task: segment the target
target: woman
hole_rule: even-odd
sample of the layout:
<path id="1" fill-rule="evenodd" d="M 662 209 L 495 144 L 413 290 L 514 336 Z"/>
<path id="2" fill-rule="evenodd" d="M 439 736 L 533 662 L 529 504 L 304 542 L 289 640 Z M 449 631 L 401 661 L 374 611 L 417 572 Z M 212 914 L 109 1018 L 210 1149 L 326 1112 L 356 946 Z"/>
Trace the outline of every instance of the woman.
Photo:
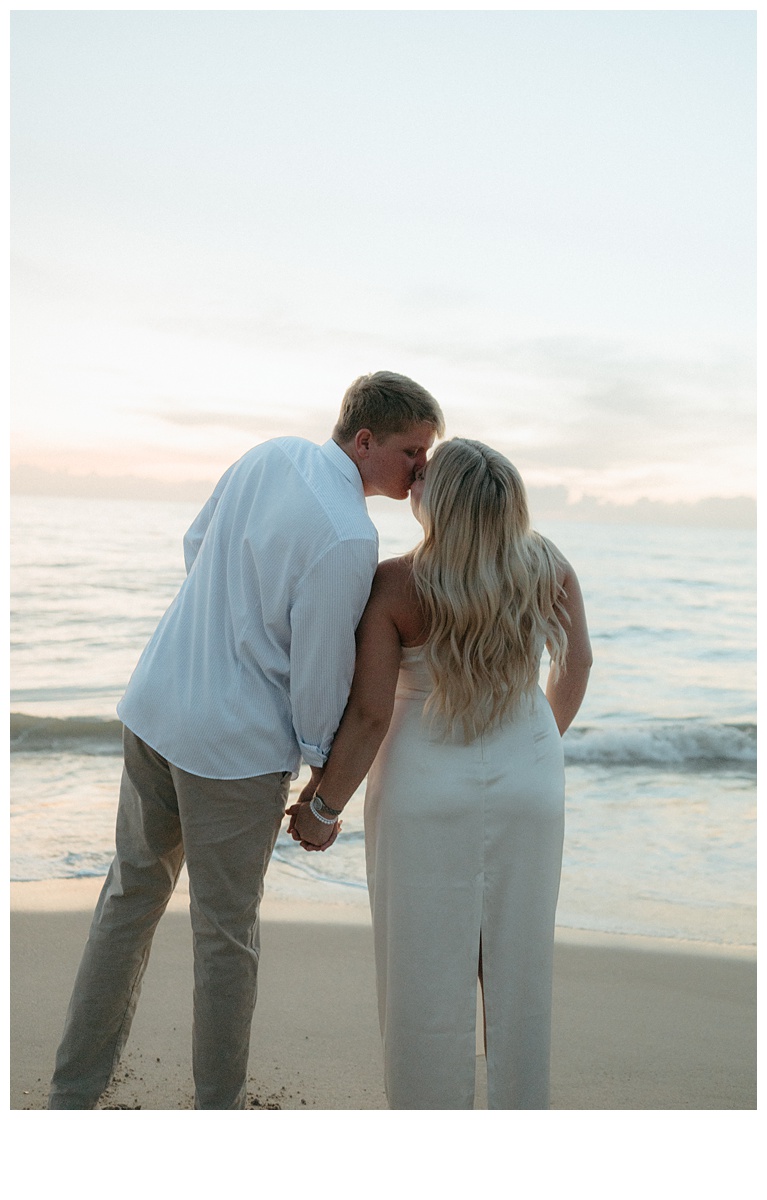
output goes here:
<path id="1" fill-rule="evenodd" d="M 454 439 L 439 446 L 410 496 L 425 537 L 413 553 L 380 564 L 358 632 L 358 657 L 349 702 L 319 786 L 292 808 L 291 832 L 307 848 L 327 848 L 339 833 L 338 815 L 371 765 L 365 805 L 366 848 L 387 1094 L 390 1108 L 472 1108 L 474 1103 L 476 979 L 483 985 L 489 1108 L 546 1108 L 548 1104 L 552 954 L 563 837 L 564 778 L 561 739 L 583 701 L 592 655 L 576 574 L 551 543 L 530 529 L 525 489 L 516 470 L 501 454 L 478 442 Z M 545 697 L 536 684 L 544 644 L 552 662 Z"/>

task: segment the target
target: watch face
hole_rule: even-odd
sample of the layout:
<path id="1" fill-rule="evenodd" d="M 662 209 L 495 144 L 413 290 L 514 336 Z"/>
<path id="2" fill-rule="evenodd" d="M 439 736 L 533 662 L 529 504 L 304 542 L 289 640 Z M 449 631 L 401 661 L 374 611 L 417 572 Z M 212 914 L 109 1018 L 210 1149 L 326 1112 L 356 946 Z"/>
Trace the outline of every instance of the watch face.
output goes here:
<path id="1" fill-rule="evenodd" d="M 335 817 L 327 808 L 319 796 L 315 795 L 312 800 L 310 806 L 318 818 L 327 823 L 331 823 L 335 821 Z"/>

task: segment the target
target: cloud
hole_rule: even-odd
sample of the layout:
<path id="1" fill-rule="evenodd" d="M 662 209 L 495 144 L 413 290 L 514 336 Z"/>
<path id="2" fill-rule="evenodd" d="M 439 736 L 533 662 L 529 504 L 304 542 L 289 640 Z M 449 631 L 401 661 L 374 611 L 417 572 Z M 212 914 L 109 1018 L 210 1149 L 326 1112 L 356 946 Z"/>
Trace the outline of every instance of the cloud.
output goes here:
<path id="1" fill-rule="evenodd" d="M 145 415 L 173 425 L 187 427 L 213 427 L 238 430 L 253 434 L 259 441 L 301 431 L 300 435 L 313 440 L 325 440 L 329 435 L 331 424 L 328 419 L 315 412 L 291 410 L 288 415 L 284 411 L 271 414 L 267 412 L 250 413 L 209 410 L 178 410 L 145 410 Z"/>
<path id="2" fill-rule="evenodd" d="M 92 472 L 85 474 L 72 474 L 66 471 L 50 471 L 28 464 L 22 464 L 11 469 L 11 493 L 18 494 L 83 497 L 87 498 L 165 501 L 192 501 L 202 505 L 210 494 L 215 481 L 207 479 L 168 481 L 150 477 L 130 475 L 118 475 L 106 476 Z"/>
<path id="3" fill-rule="evenodd" d="M 756 506 L 752 499 L 744 496 L 732 498 L 712 497 L 690 504 L 666 504 L 644 498 L 633 504 L 616 505 L 588 495 L 572 503 L 564 486 L 530 487 L 528 492 L 534 524 L 555 520 L 604 523 L 715 526 L 750 528 L 756 524 Z M 30 464 L 21 464 L 11 469 L 11 493 L 94 498 L 204 502 L 216 481 L 214 477 L 171 481 L 126 474 L 105 476 L 92 471 L 85 474 L 43 469 Z"/>
<path id="4" fill-rule="evenodd" d="M 590 492 L 634 501 L 644 493 L 667 499 L 716 493 L 733 494 L 755 488 L 755 411 L 752 364 L 748 353 L 702 346 L 676 355 L 629 346 L 554 341 L 509 345 L 504 356 L 499 346 L 495 375 L 487 374 L 496 399 L 486 391 L 473 411 L 467 407 L 459 416 L 460 432 L 480 437 L 508 453 L 531 481 L 562 481 L 574 492 Z"/>
<path id="5" fill-rule="evenodd" d="M 549 488 L 529 488 L 528 493 L 533 524 L 553 520 L 621 524 L 672 525 L 707 527 L 756 528 L 756 501 L 748 496 L 726 497 L 710 496 L 692 503 L 665 503 L 643 497 L 631 504 L 613 504 L 588 494 L 575 501 L 568 501 L 566 488 L 557 486 Z"/>
<path id="6" fill-rule="evenodd" d="M 667 501 L 755 492 L 755 411 L 752 350 L 747 342 L 719 344 L 699 338 L 683 344 L 585 336 L 515 336 L 511 314 L 478 307 L 477 297 L 434 293 L 420 296 L 391 288 L 353 288 L 343 279 L 318 303 L 316 289 L 299 287 L 301 280 L 223 276 L 207 290 L 162 288 L 150 298 L 142 286 L 45 268 L 25 261 L 18 270 L 28 290 L 55 306 L 48 338 L 30 335 L 17 374 L 16 425 L 31 446 L 59 412 L 78 415 L 82 444 L 95 442 L 97 417 L 106 430 L 106 414 L 119 410 L 121 438 L 158 445 L 169 461 L 195 446 L 211 431 L 210 446 L 224 458 L 239 451 L 228 431 L 258 440 L 291 433 L 323 442 L 331 430 L 342 390 L 360 372 L 386 366 L 412 376 L 431 390 L 445 409 L 449 434 L 477 437 L 508 453 L 532 485 L 566 485 L 571 499 L 588 494 L 622 503 L 647 498 Z M 111 325 L 99 330 L 98 355 L 87 321 L 105 313 Z M 57 429 L 55 445 L 63 445 L 70 432 Z M 79 361 L 89 365 L 90 374 L 74 371 Z M 72 307 L 81 324 L 66 324 Z M 47 423 L 39 418 L 46 404 L 52 411 Z"/>

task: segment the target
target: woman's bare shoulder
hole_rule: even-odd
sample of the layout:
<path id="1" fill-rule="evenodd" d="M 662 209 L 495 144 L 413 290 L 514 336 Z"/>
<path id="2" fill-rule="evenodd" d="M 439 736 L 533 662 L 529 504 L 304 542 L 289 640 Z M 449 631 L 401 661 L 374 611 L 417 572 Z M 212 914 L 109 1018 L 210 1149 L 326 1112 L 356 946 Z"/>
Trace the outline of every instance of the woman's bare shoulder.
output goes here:
<path id="1" fill-rule="evenodd" d="M 401 589 L 409 584 L 412 578 L 412 562 L 406 555 L 381 561 L 375 573 L 374 584 L 377 590 L 387 592 L 392 591 L 396 594 L 401 594 Z"/>
<path id="2" fill-rule="evenodd" d="M 539 534 L 540 539 L 547 547 L 554 559 L 558 584 L 562 586 L 568 576 L 573 574 L 573 569 L 569 561 L 557 546 L 549 538 Z"/>
<path id="3" fill-rule="evenodd" d="M 371 601 L 379 612 L 386 611 L 397 627 L 403 645 L 418 644 L 423 640 L 424 617 L 413 580 L 412 561 L 408 555 L 382 561 L 378 566 L 374 580 Z"/>

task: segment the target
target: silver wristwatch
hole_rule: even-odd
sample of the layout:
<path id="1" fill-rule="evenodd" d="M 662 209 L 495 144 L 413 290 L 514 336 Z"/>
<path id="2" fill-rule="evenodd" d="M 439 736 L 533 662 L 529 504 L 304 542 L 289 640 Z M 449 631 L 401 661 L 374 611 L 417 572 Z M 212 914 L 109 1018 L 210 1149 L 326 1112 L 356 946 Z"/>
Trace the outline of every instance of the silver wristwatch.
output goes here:
<path id="1" fill-rule="evenodd" d="M 326 817 L 340 817 L 343 810 L 341 809 L 331 809 L 329 804 L 325 804 L 323 799 L 318 792 L 314 792 L 313 800 L 317 800 L 317 804 L 320 812 L 324 812 Z"/>
<path id="2" fill-rule="evenodd" d="M 322 806 L 322 800 L 315 794 L 309 803 L 310 810 L 319 822 L 328 825 L 335 825 L 338 818 L 336 816 L 328 817 L 324 816 L 320 810 Z"/>

